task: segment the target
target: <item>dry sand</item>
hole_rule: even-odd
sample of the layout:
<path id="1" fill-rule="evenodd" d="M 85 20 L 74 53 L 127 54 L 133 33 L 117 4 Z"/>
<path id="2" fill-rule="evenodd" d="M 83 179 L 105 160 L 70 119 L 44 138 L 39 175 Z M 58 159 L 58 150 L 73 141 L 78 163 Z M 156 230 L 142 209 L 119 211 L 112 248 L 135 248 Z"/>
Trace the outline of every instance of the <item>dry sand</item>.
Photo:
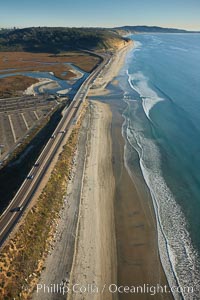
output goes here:
<path id="1" fill-rule="evenodd" d="M 100 102 L 92 101 L 90 105 L 90 122 L 87 133 L 87 144 L 84 165 L 84 171 L 81 183 L 81 198 L 75 244 L 75 249 L 70 279 L 68 286 L 71 290 L 74 286 L 76 292 L 68 294 L 67 300 L 80 300 L 139 299 L 172 299 L 169 295 L 160 294 L 153 297 L 148 294 L 113 294 L 109 293 L 108 288 L 110 282 L 128 286 L 142 284 L 167 284 L 158 253 L 156 226 L 151 200 L 145 193 L 139 192 L 124 166 L 124 143 L 121 133 L 122 118 L 116 106 L 112 106 L 113 117 L 108 105 Z M 90 95 L 101 95 L 109 93 L 104 89 L 107 85 L 119 71 L 123 64 L 126 54 L 134 45 L 130 45 L 119 51 L 102 75 L 97 88 L 90 91 Z M 58 243 L 65 243 L 62 236 Z M 77 189 L 74 183 L 72 190 Z M 79 175 L 79 168 L 76 169 Z M 82 294 L 80 289 L 82 286 Z"/>
<path id="2" fill-rule="evenodd" d="M 117 293 L 109 293 L 109 285 L 117 282 L 117 262 L 115 233 L 114 210 L 113 204 L 115 187 L 112 164 L 111 125 L 112 115 L 109 106 L 100 102 L 92 101 L 90 107 L 91 111 L 91 121 L 90 130 L 88 134 L 88 141 L 87 156 L 83 180 L 81 203 L 79 213 L 75 251 L 69 286 L 71 289 L 76 286 L 77 293 L 73 292 L 68 296 L 67 300 L 79 300 L 84 299 L 88 300 L 103 299 L 107 300 L 118 298 Z M 90 95 L 107 94 L 105 87 L 117 74 L 123 65 L 126 54 L 133 46 L 133 42 L 117 52 L 108 65 L 104 69 L 99 81 L 95 83 L 97 88 L 90 90 Z M 85 292 L 81 293 L 79 287 L 87 288 Z"/>
<path id="3" fill-rule="evenodd" d="M 37 288 L 32 296 L 32 299 L 37 300 L 62 300 L 66 299 L 66 294 L 62 295 L 62 289 L 53 291 L 48 294 L 48 287 L 59 285 L 63 282 L 63 280 L 69 279 L 73 259 L 75 238 L 79 208 L 83 174 L 86 149 L 87 132 L 89 127 L 89 113 L 85 117 L 79 132 L 79 138 L 76 152 L 73 161 L 74 163 L 70 181 L 68 183 L 67 188 L 67 192 L 63 207 L 60 213 L 60 219 L 57 225 L 56 233 L 52 245 L 51 249 L 46 259 L 44 269 L 39 280 Z"/>
<path id="4" fill-rule="evenodd" d="M 115 178 L 115 194 L 114 198 L 115 218 L 117 253 L 117 282 L 118 286 L 152 286 L 151 292 L 145 292 L 137 293 L 118 293 L 118 299 L 166 299 L 172 299 L 171 293 L 156 293 L 152 296 L 155 287 L 159 285 L 164 288 L 169 287 L 160 260 L 158 248 L 156 222 L 151 198 L 147 188 L 141 185 L 138 185 L 139 181 L 129 176 L 124 164 L 124 140 L 121 133 L 122 123 L 122 102 L 118 107 L 119 101 L 110 101 L 110 95 L 107 103 L 111 104 L 112 114 L 112 124 L 111 128 L 112 142 L 112 151 L 113 167 Z M 92 91 L 90 95 L 99 95 L 103 96 L 110 93 L 105 88 L 107 84 L 118 73 L 124 62 L 126 54 L 132 47 L 131 45 L 120 54 L 118 54 L 114 63 L 111 64 L 109 72 L 105 71 L 98 83 L 100 87 Z M 113 85 L 117 84 L 116 80 L 113 80 Z M 107 300 L 107 298 L 101 297 L 102 300 Z M 100 263 L 104 264 L 104 260 Z"/>
<path id="5" fill-rule="evenodd" d="M 24 92 L 25 95 L 35 95 L 35 88 L 38 87 L 41 91 L 41 93 L 44 85 L 46 88 L 47 84 L 49 89 L 56 88 L 58 87 L 58 84 L 54 81 L 50 79 L 46 78 L 36 78 L 40 81 L 37 83 L 33 84 L 27 88 Z"/>
<path id="6" fill-rule="evenodd" d="M 108 65 L 106 66 L 105 67 L 103 71 L 100 75 L 95 81 L 93 88 L 89 91 L 91 96 L 108 94 L 108 92 L 105 88 L 119 72 L 123 65 L 127 54 L 134 46 L 134 42 L 130 42 L 130 43 L 121 49 L 116 52 L 112 57 Z"/>
<path id="7" fill-rule="evenodd" d="M 116 282 L 116 251 L 115 236 L 114 213 L 113 203 L 114 189 L 114 178 L 112 170 L 112 151 L 110 134 L 111 116 L 111 111 L 107 105 L 99 102 L 93 102 L 90 104 L 91 114 L 91 123 L 88 138 L 87 156 L 86 158 L 82 189 L 81 202 L 78 226 L 78 236 L 73 264 L 70 286 L 74 288 L 77 283 L 81 286 L 76 286 L 77 293 L 73 293 L 69 295 L 69 299 L 77 300 L 84 299 L 90 300 L 99 299 L 116 299 L 108 291 L 107 286 L 111 283 Z M 81 294 L 79 287 L 82 286 L 87 288 L 88 284 L 93 286 L 94 293 L 86 292 Z M 106 285 L 104 292 L 103 291 L 105 283 Z"/>
<path id="8" fill-rule="evenodd" d="M 75 175 L 68 187 L 66 201 L 68 203 L 61 215 L 61 219 L 58 225 L 57 234 L 52 250 L 47 259 L 45 264 L 45 268 L 39 281 L 39 284 L 49 286 L 60 283 L 69 276 L 73 257 L 73 264 L 71 283 L 79 282 L 84 285 L 87 283 L 96 283 L 100 290 L 104 284 L 116 282 L 116 253 L 113 197 L 114 199 L 114 177 L 112 172 L 111 155 L 112 157 L 110 132 L 111 116 L 111 112 L 107 105 L 99 103 L 93 103 L 90 110 L 84 120 L 82 129 L 80 135 L 77 154 L 75 159 L 77 163 L 73 171 Z M 32 299 L 65 299 L 66 295 L 62 296 L 60 293 L 48 293 L 41 289 L 39 293 L 35 292 Z M 102 299 L 102 295 L 98 294 L 86 295 L 86 299 Z M 73 228 L 77 228 L 76 248 L 74 256 L 73 256 L 75 232 Z M 105 291 L 103 299 L 116 299 Z M 76 226 L 80 197 L 81 199 L 79 221 L 78 226 Z M 73 295 L 71 299 L 83 299 L 80 294 Z M 121 56 L 121 63 L 117 65 L 122 67 L 122 58 L 126 55 Z M 83 177 L 83 168 L 85 168 L 85 172 Z M 87 155 L 85 155 L 85 149 L 87 149 Z M 87 125 L 90 119 L 91 124 Z M 115 73 L 114 67 L 112 74 Z M 84 146 L 87 141 L 87 147 Z M 112 77 L 108 77 L 108 81 Z"/>

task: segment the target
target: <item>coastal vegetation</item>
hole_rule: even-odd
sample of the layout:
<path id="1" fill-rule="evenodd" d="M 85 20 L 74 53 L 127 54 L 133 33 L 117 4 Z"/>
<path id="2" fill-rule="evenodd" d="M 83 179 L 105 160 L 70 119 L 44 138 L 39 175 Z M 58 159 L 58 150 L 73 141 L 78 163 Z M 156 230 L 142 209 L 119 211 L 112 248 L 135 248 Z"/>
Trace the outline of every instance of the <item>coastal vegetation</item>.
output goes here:
<path id="1" fill-rule="evenodd" d="M 114 28 L 114 31 L 120 34 L 137 33 L 196 33 L 199 31 L 190 31 L 182 29 L 170 28 L 165 28 L 157 26 L 148 26 L 142 25 L 144 26 L 126 26 L 118 27 Z"/>
<path id="2" fill-rule="evenodd" d="M 49 71 L 54 72 L 55 76 L 56 76 L 62 79 L 69 79 L 74 76 L 71 70 L 71 66 L 67 63 L 71 63 L 77 66 L 81 69 L 86 72 L 91 72 L 95 66 L 99 61 L 99 57 L 82 51 L 69 51 L 57 54 L 47 53 L 35 53 L 27 52 L 21 51 L 23 52 L 0 52 L 0 66 L 1 74 L 13 73 L 21 71 L 44 71 L 48 72 Z M 62 75 L 64 71 L 67 75 Z"/>
<path id="3" fill-rule="evenodd" d="M 1 98 L 5 98 L 15 96 L 20 96 L 26 88 L 27 88 L 31 85 L 38 82 L 38 80 L 36 79 L 24 76 L 21 76 L 17 75 L 19 76 L 14 76 L 2 78 L 0 80 L 0 96 Z"/>
<path id="4" fill-rule="evenodd" d="M 58 224 L 60 210 L 64 204 L 67 183 L 70 178 L 73 161 L 74 153 L 76 149 L 79 128 L 81 123 L 81 118 L 78 123 L 74 128 L 69 138 L 60 155 L 47 184 L 37 201 L 25 217 L 24 221 L 20 225 L 19 229 L 2 250 L 0 256 L 0 293 L 3 297 L 4 300 L 9 299 L 27 299 L 37 282 L 39 276 L 44 266 L 44 260 L 52 246 L 57 222 Z"/>
<path id="5" fill-rule="evenodd" d="M 48 52 L 57 53 L 65 51 L 81 49 L 96 50 L 104 50 L 112 48 L 117 48 L 118 44 L 124 43 L 128 40 L 119 35 L 119 34 L 108 29 L 94 28 L 76 28 L 54 27 L 32 27 L 30 28 L 19 29 L 15 29 L 4 31 L 0 31 L 0 51 L 17 51 L 40 52 Z"/>
<path id="6" fill-rule="evenodd" d="M 23 94 L 24 90 L 34 83 L 38 81 L 37 79 L 21 75 L 12 76 L 6 77 L 6 75 L 10 73 L 14 74 L 17 73 L 40 71 L 41 72 L 53 72 L 55 76 L 61 79 L 66 80 L 70 80 L 76 78 L 76 74 L 74 73 L 73 69 L 70 64 L 73 64 L 81 69 L 86 72 L 91 72 L 95 67 L 100 60 L 99 56 L 92 55 L 88 53 L 80 51 L 69 51 L 58 54 L 46 53 L 15 52 L 0 52 L 0 75 L 4 75 L 5 77 L 0 79 L 0 97 L 7 98 L 7 97 L 20 96 Z"/>

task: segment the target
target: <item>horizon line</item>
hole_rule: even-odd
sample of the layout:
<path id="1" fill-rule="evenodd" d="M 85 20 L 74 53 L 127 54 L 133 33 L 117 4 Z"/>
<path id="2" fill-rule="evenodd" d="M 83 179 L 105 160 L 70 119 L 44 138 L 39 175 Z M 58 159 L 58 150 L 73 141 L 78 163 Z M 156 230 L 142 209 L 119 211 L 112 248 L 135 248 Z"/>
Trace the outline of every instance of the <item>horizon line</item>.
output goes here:
<path id="1" fill-rule="evenodd" d="M 1 31 L 3 29 L 17 29 L 34 28 L 44 27 L 55 28 L 94 28 L 111 29 L 116 29 L 126 27 L 156 27 L 166 29 L 174 29 L 188 31 L 192 31 L 196 32 L 200 31 L 200 27 L 199 29 L 187 29 L 179 27 L 167 27 L 156 25 L 146 25 L 142 24 L 144 25 L 132 25 L 106 26 L 64 26 L 54 25 L 56 26 L 50 25 L 41 25 L 19 26 L 13 25 L 15 26 L 10 26 L 0 27 Z"/>

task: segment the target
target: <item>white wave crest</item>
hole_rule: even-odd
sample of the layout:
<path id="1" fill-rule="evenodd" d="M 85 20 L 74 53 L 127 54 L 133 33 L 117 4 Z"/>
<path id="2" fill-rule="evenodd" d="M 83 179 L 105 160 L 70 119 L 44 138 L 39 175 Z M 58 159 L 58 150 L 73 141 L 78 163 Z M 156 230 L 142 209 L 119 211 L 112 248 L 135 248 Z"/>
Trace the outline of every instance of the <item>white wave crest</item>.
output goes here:
<path id="1" fill-rule="evenodd" d="M 134 41 L 134 46 L 131 51 L 130 51 L 127 53 L 125 62 L 124 66 L 121 70 L 120 74 L 121 74 L 125 75 L 127 72 L 127 67 L 133 59 L 135 57 L 135 53 L 141 50 L 142 45 L 143 44 L 138 41 Z"/>
<path id="2" fill-rule="evenodd" d="M 129 144 L 138 152 L 140 159 L 140 166 L 146 183 L 149 188 L 152 198 L 156 216 L 158 233 L 158 240 L 160 257 L 170 286 L 174 286 L 194 288 L 195 290 L 193 294 L 182 291 L 182 296 L 185 300 L 200 299 L 200 280 L 199 259 L 198 255 L 192 245 L 190 237 L 186 227 L 186 222 L 185 217 L 180 207 L 176 202 L 171 192 L 166 184 L 161 171 L 160 154 L 156 145 L 149 139 L 144 136 L 140 129 L 135 126 L 133 128 L 128 127 L 126 133 Z M 174 299 L 181 299 L 180 293 L 174 292 Z M 125 123 L 130 125 L 130 123 L 127 119 Z M 125 153 L 127 150 L 126 146 Z"/>
<path id="3" fill-rule="evenodd" d="M 190 51 L 187 49 L 173 46 L 170 46 L 169 49 L 181 51 L 186 52 Z"/>
<path id="4" fill-rule="evenodd" d="M 164 101 L 164 99 L 158 96 L 156 92 L 150 88 L 149 84 L 148 83 L 148 79 L 144 76 L 142 72 L 138 72 L 131 74 L 128 73 L 128 71 L 127 70 L 129 84 L 133 90 L 134 90 L 138 93 L 142 100 L 143 109 L 144 109 L 146 115 L 150 120 L 150 110 L 159 102 Z"/>

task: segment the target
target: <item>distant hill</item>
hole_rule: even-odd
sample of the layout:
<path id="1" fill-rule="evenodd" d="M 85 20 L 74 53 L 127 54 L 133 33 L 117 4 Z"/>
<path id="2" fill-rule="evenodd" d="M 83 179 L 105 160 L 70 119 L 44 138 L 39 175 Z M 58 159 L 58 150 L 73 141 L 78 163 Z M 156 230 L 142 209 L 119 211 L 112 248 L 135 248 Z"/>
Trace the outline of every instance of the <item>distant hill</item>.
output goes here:
<path id="1" fill-rule="evenodd" d="M 189 31 L 181 29 L 170 28 L 166 28 L 155 26 L 121 26 L 123 27 L 118 27 L 114 28 L 115 31 L 120 33 L 122 31 L 128 33 L 200 33 L 197 31 Z"/>
<path id="2" fill-rule="evenodd" d="M 123 47 L 130 39 L 123 37 L 131 33 L 191 33 L 196 32 L 172 28 L 164 28 L 156 26 L 121 26 L 123 27 L 109 28 L 78 28 L 56 27 L 34 27 L 19 29 L 0 29 L 0 51 L 18 51 L 41 52 L 48 52 L 57 53 L 70 50 L 77 50 L 81 49 L 90 50 L 114 50 Z"/>
<path id="3" fill-rule="evenodd" d="M 0 51 L 20 51 L 43 52 L 58 52 L 70 50 L 84 49 L 93 50 L 97 50 L 116 49 L 124 45 L 128 40 L 127 38 L 123 38 L 120 34 L 109 29 L 93 28 L 76 28 L 54 27 L 33 27 L 29 28 L 20 29 L 4 30 L 0 30 Z"/>

